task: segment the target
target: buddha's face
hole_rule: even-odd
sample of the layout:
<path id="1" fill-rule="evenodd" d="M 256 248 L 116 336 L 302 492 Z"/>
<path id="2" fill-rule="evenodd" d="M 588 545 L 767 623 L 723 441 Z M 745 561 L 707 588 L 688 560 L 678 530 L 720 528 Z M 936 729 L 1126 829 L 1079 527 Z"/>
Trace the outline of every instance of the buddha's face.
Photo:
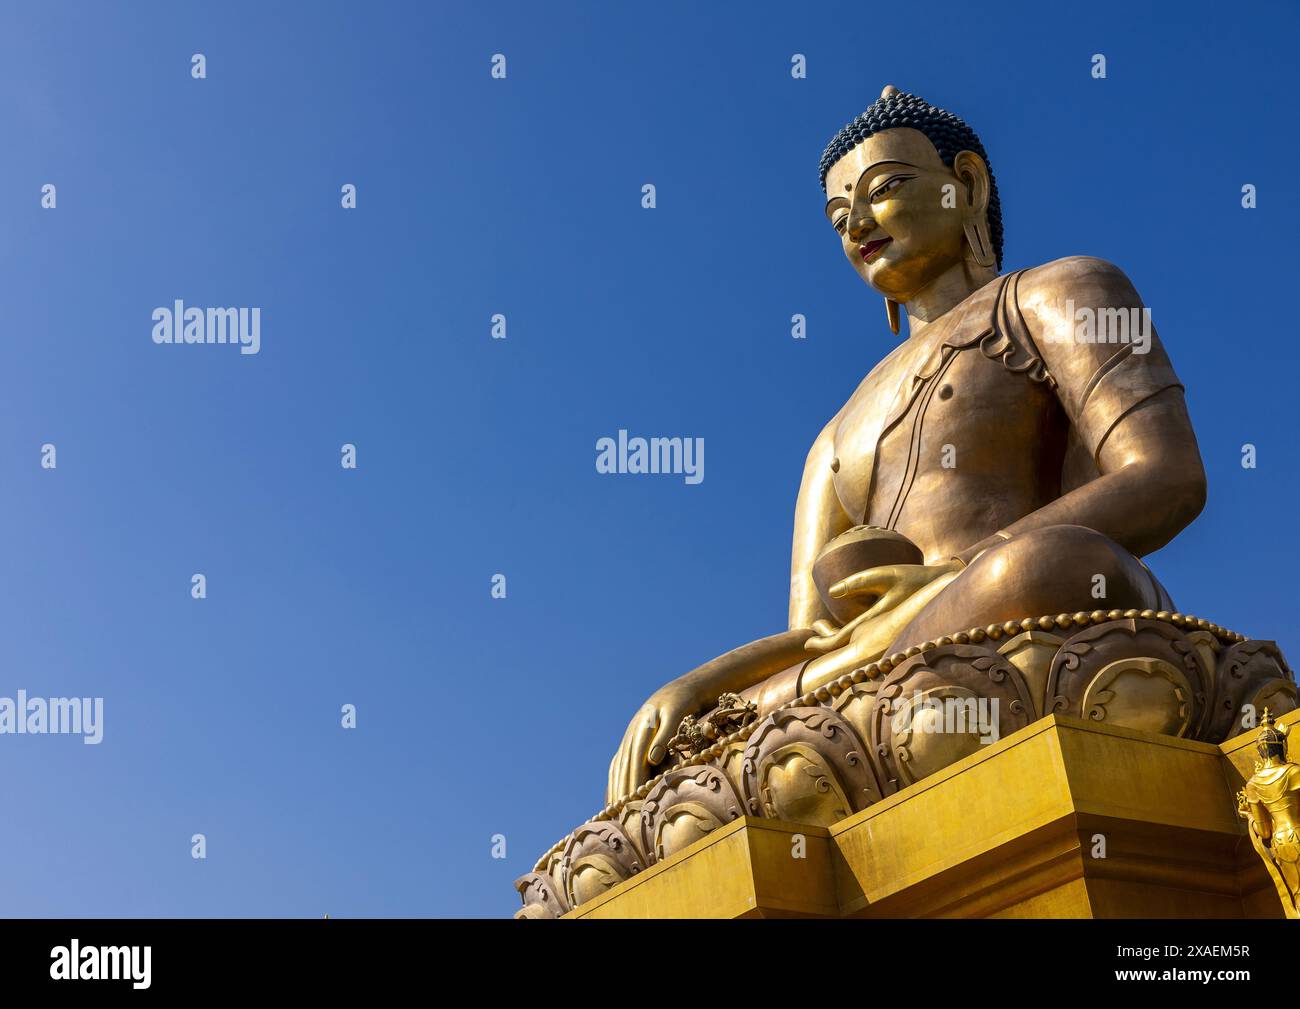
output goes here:
<path id="1" fill-rule="evenodd" d="M 826 178 L 827 199 L 826 214 L 840 236 L 844 252 L 860 276 L 878 293 L 903 304 L 963 258 L 963 220 L 970 212 L 985 212 L 979 201 L 987 202 L 987 171 L 981 159 L 967 151 L 959 155 L 951 169 L 944 165 L 932 143 L 918 130 L 897 127 L 870 136 L 832 166 Z"/>

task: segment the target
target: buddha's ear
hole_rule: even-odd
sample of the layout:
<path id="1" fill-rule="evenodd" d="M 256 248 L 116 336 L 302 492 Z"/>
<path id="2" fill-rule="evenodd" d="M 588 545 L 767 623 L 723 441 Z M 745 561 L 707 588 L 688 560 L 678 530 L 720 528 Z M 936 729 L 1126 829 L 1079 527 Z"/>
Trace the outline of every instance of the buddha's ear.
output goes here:
<path id="1" fill-rule="evenodd" d="M 980 156 L 966 149 L 955 156 L 952 170 L 964 187 L 967 195 L 966 205 L 961 208 L 968 255 L 981 267 L 995 267 L 996 261 L 987 216 L 991 185 L 988 167 Z"/>
<path id="2" fill-rule="evenodd" d="M 990 173 L 984 161 L 978 154 L 968 150 L 963 150 L 955 156 L 952 167 L 953 172 L 966 188 L 968 196 L 968 204 L 963 209 L 974 215 L 983 216 L 987 210 L 990 193 Z"/>

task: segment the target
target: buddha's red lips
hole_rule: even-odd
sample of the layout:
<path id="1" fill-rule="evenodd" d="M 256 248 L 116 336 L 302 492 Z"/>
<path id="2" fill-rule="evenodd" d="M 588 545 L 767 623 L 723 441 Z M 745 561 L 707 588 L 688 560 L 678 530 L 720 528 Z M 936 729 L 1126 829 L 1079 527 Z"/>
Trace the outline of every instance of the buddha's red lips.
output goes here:
<path id="1" fill-rule="evenodd" d="M 864 262 L 870 261 L 871 258 L 885 246 L 893 240 L 888 238 L 878 240 L 872 241 L 860 246 L 860 253 Z"/>

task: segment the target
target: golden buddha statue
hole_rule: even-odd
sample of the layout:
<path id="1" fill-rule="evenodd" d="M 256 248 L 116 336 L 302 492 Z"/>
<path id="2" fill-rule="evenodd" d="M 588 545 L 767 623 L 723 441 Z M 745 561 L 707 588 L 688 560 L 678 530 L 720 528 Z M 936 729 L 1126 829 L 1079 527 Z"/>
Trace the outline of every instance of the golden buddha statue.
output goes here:
<path id="1" fill-rule="evenodd" d="M 760 716 L 889 654 L 958 629 L 1075 610 L 1173 611 L 1173 603 L 1139 557 L 1164 545 L 1199 514 L 1207 493 L 1203 466 L 1178 379 L 1134 288 L 1121 269 L 1083 255 L 1001 275 L 1002 233 L 998 190 L 981 143 L 964 121 L 889 86 L 874 104 L 837 134 L 821 160 L 826 215 L 858 277 L 885 299 L 887 320 L 895 334 L 905 310 L 909 335 L 866 376 L 813 442 L 795 507 L 788 630 L 717 657 L 657 690 L 633 717 L 609 770 L 607 797 L 611 803 L 632 793 L 660 768 L 683 719 L 706 711 L 726 692 L 756 703 Z"/>
<path id="2" fill-rule="evenodd" d="M 736 648 L 658 689 L 635 714 L 610 765 L 605 808 L 551 847 L 517 883 L 523 917 L 559 917 L 743 816 L 829 827 L 1050 714 L 1215 743 L 1250 728 L 1256 710 L 1290 711 L 1298 705 L 1295 677 L 1277 647 L 1180 612 L 1140 558 L 1165 544 L 1198 515 L 1206 496 L 1205 474 L 1177 377 L 1134 287 L 1118 268 L 1098 259 L 1075 256 L 1003 275 L 999 194 L 982 143 L 958 117 L 888 86 L 877 101 L 835 136 L 820 161 L 826 215 L 858 277 L 885 299 L 887 325 L 896 335 L 906 310 L 909 335 L 875 366 L 817 436 L 809 453 L 795 505 L 788 630 Z M 1271 767 L 1252 780 L 1273 852 L 1295 876 L 1291 772 Z"/>
<path id="3" fill-rule="evenodd" d="M 1262 859 L 1274 883 L 1287 918 L 1300 918 L 1296 905 L 1300 895 L 1300 766 L 1286 759 L 1287 728 L 1276 724 L 1269 711 L 1265 708 L 1257 742 L 1257 750 L 1262 762 L 1256 762 L 1254 772 L 1238 796 L 1238 812 L 1247 822 L 1253 846 Z"/>

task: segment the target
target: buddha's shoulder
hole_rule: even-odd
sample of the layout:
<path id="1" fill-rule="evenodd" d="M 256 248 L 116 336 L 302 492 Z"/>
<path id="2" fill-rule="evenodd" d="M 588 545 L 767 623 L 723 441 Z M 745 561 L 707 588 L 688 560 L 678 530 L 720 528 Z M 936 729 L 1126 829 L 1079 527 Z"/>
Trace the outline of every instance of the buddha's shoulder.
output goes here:
<path id="1" fill-rule="evenodd" d="M 1022 307 L 1045 301 L 1056 301 L 1061 295 L 1081 294 L 1076 300 L 1084 304 L 1094 296 L 1111 294 L 1132 295 L 1135 290 L 1128 276 L 1114 263 L 1092 256 L 1069 256 L 1020 271 L 1017 283 L 1017 298 Z"/>

